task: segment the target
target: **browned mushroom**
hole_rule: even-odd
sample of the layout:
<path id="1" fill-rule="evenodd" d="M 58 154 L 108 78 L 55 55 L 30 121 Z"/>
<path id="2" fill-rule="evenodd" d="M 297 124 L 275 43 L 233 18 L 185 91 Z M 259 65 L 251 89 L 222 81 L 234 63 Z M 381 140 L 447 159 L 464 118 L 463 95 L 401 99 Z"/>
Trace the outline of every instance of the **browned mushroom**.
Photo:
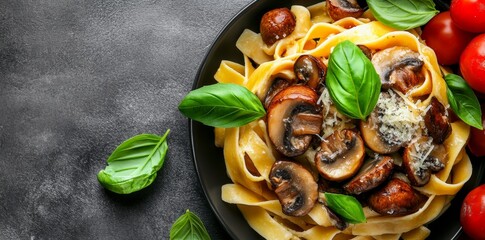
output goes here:
<path id="1" fill-rule="evenodd" d="M 360 6 L 356 0 L 327 0 L 327 10 L 329 15 L 332 19 L 336 21 L 343 18 L 348 17 L 352 17 L 357 18 L 361 16 L 364 12 L 364 9 Z"/>
<path id="2" fill-rule="evenodd" d="M 360 130 L 365 143 L 372 150 L 378 153 L 383 154 L 387 154 L 392 153 L 397 151 L 401 148 L 401 144 L 393 143 L 385 139 L 384 135 L 381 134 L 379 130 L 379 125 L 378 113 L 374 110 L 368 117 L 367 121 L 360 121 Z"/>
<path id="3" fill-rule="evenodd" d="M 451 134 L 451 125 L 448 118 L 446 108 L 441 104 L 437 98 L 432 97 L 429 109 L 426 113 L 425 118 L 424 116 L 425 125 L 428 131 L 428 135 L 432 137 L 434 143 L 439 144 L 443 143 L 447 137 Z"/>
<path id="4" fill-rule="evenodd" d="M 323 119 L 322 115 L 318 110 L 317 104 L 318 96 L 314 90 L 306 86 L 300 85 L 292 85 L 279 92 L 272 100 L 268 109 L 267 116 L 268 134 L 276 149 L 279 152 L 288 157 L 294 157 L 302 154 L 308 149 L 313 135 L 320 133 Z"/>
<path id="5" fill-rule="evenodd" d="M 391 174 L 393 170 L 394 162 L 392 157 L 388 156 L 377 156 L 370 160 L 366 161 L 359 171 L 359 173 L 348 182 L 343 187 L 348 193 L 356 195 L 363 193 L 375 188 L 381 184 L 386 181 Z"/>
<path id="6" fill-rule="evenodd" d="M 406 93 L 413 88 L 424 83 L 424 76 L 422 69 L 424 63 L 421 59 L 419 53 L 416 52 L 406 47 L 391 47 L 377 52 L 373 55 L 372 62 L 376 70 L 380 77 L 383 89 L 393 88 L 402 92 Z"/>
<path id="7" fill-rule="evenodd" d="M 406 148 L 403 155 L 403 166 L 412 185 L 417 186 L 422 186 L 428 183 L 430 179 L 431 173 L 439 171 L 445 167 L 445 163 L 447 156 L 447 152 L 444 146 L 440 144 L 434 144 L 431 139 L 426 137 L 422 137 L 417 140 L 408 146 Z"/>
<path id="8" fill-rule="evenodd" d="M 403 146 L 413 139 L 419 126 L 417 119 L 414 113 L 408 109 L 403 99 L 391 90 L 386 92 L 382 92 L 376 106 L 367 119 L 367 121 L 361 121 L 360 126 L 361 133 L 366 145 L 372 150 L 381 154 L 388 154 L 396 152 Z"/>
<path id="9" fill-rule="evenodd" d="M 315 163 L 318 170 L 323 178 L 334 181 L 341 181 L 352 177 L 359 169 L 362 165 L 365 153 L 364 143 L 360 135 L 354 131 L 347 129 L 343 130 L 337 131 L 322 141 L 320 150 L 315 155 Z"/>
<path id="10" fill-rule="evenodd" d="M 316 91 L 320 94 L 323 90 L 327 67 L 325 65 L 320 59 L 315 57 L 311 55 L 302 55 L 294 62 L 294 72 L 298 81 L 302 82 Z"/>
<path id="11" fill-rule="evenodd" d="M 427 199 L 427 197 L 419 192 L 412 188 L 410 184 L 398 178 L 393 178 L 388 181 L 386 185 L 371 194 L 368 199 L 368 203 L 369 207 L 378 213 L 384 215 L 393 215 L 397 216 L 410 214 L 416 212 L 423 206 Z"/>
<path id="12" fill-rule="evenodd" d="M 303 216 L 312 210 L 318 198 L 318 185 L 310 172 L 302 166 L 292 161 L 283 160 L 281 161 L 276 161 L 273 165 L 269 177 L 272 186 L 282 206 L 283 213 L 290 216 Z"/>
<path id="13" fill-rule="evenodd" d="M 264 106 L 267 110 L 268 109 L 271 102 L 275 95 L 281 91 L 282 90 L 291 85 L 291 82 L 285 79 L 281 78 L 275 78 L 272 82 L 272 83 L 265 97 L 264 102 Z"/>
<path id="14" fill-rule="evenodd" d="M 398 142 L 392 142 L 387 139 L 385 135 L 381 133 L 379 128 L 381 124 L 378 118 L 378 113 L 374 110 L 368 117 L 367 121 L 360 121 L 360 130 L 365 143 L 369 148 L 377 153 L 383 154 L 387 154 L 392 153 L 397 151 L 401 148 L 402 144 Z"/>
<path id="15" fill-rule="evenodd" d="M 333 226 L 342 231 L 347 228 L 349 224 L 339 216 L 335 213 L 329 208 L 324 204 L 323 205 L 328 214 L 330 222 L 331 222 Z"/>
<path id="16" fill-rule="evenodd" d="M 270 46 L 279 40 L 284 38 L 290 35 L 294 30 L 296 26 L 296 20 L 290 9 L 286 8 L 279 8 L 268 11 L 264 14 L 261 20 L 260 25 L 260 31 L 263 42 Z"/>
<path id="17" fill-rule="evenodd" d="M 373 51 L 371 49 L 364 45 L 360 44 L 358 44 L 357 47 L 359 47 L 366 57 L 370 60 L 372 59 Z"/>

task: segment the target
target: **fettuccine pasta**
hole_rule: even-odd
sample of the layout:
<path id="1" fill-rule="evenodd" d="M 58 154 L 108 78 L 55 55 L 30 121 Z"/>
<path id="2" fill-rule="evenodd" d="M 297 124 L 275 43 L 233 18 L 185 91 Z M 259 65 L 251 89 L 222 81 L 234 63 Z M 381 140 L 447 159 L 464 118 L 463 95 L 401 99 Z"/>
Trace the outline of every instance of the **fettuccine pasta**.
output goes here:
<path id="1" fill-rule="evenodd" d="M 266 119 L 261 119 L 241 127 L 224 129 L 215 128 L 216 145 L 223 148 L 227 173 L 233 183 L 222 186 L 222 200 L 230 204 L 236 204 L 251 227 L 262 236 L 267 239 L 424 239 L 431 233 L 425 224 L 440 216 L 447 207 L 453 197 L 470 177 L 472 172 L 470 159 L 464 150 L 469 134 L 469 126 L 461 121 L 451 122 L 451 133 L 443 143 L 447 153 L 444 168 L 433 174 L 425 185 L 413 188 L 428 197 L 426 201 L 415 213 L 399 216 L 388 216 L 379 214 L 364 204 L 364 211 L 367 221 L 363 223 L 351 224 L 343 230 L 336 229 L 327 211 L 321 202 L 317 202 L 309 213 L 301 217 L 289 216 L 283 213 L 281 205 L 270 183 L 270 174 L 272 166 L 278 159 L 278 153 L 269 139 Z M 316 57 L 327 63 L 331 52 L 338 43 L 348 40 L 357 45 L 363 45 L 375 52 L 396 47 L 404 47 L 418 53 L 420 58 L 424 63 L 424 82 L 404 94 L 396 93 L 397 97 L 405 98 L 405 104 L 421 111 L 431 104 L 432 98 L 436 98 L 443 106 L 448 106 L 445 83 L 434 52 L 420 40 L 418 30 L 398 31 L 375 21 L 367 11 L 360 19 L 350 17 L 334 21 L 326 14 L 325 2 L 308 7 L 292 6 L 291 10 L 296 20 L 296 26 L 292 34 L 270 46 L 266 45 L 261 38 L 260 34 L 246 29 L 235 44 L 244 55 L 243 64 L 230 61 L 222 61 L 214 77 L 218 82 L 242 85 L 254 93 L 263 101 L 275 78 L 294 79 L 295 75 L 293 68 L 297 58 L 304 54 Z M 311 163 L 315 154 L 315 150 L 310 150 L 296 159 L 310 169 L 314 169 Z M 330 134 L 321 134 L 322 139 Z M 319 174 L 313 172 L 317 179 Z"/>

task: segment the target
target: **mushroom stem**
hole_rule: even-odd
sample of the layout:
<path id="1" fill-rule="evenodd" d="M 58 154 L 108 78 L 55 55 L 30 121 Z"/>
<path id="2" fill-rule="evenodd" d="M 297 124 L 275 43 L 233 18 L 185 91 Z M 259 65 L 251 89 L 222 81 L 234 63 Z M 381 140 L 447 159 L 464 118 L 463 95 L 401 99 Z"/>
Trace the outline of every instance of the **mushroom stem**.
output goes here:
<path id="1" fill-rule="evenodd" d="M 320 134 L 322 122 L 323 122 L 323 118 L 321 114 L 317 114 L 311 113 L 304 112 L 296 114 L 293 118 L 292 124 L 293 126 L 293 136 L 300 136 L 305 135 Z"/>

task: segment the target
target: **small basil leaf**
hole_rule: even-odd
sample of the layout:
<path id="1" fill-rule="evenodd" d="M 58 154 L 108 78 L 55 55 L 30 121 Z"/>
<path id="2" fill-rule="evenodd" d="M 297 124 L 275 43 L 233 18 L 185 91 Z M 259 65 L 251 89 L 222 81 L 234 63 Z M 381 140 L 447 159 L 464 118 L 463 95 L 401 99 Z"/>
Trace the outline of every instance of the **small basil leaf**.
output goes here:
<path id="1" fill-rule="evenodd" d="M 364 120 L 373 110 L 378 100 L 381 88 L 381 84 L 379 76 L 371 62 L 356 45 L 349 41 L 345 40 L 336 46 L 330 55 L 326 82 L 330 95 L 338 110 L 342 113 L 352 118 Z"/>
<path id="2" fill-rule="evenodd" d="M 199 217 L 193 213 L 188 210 L 184 214 L 179 217 L 173 224 L 170 230 L 170 240 L 210 240 L 210 237 L 205 227 Z"/>
<path id="3" fill-rule="evenodd" d="M 108 166 L 103 170 L 98 173 L 97 178 L 101 185 L 105 188 L 113 192 L 121 194 L 128 194 L 142 189 L 150 185 L 155 179 L 157 175 L 157 171 L 162 167 L 168 149 L 168 145 L 166 139 L 170 131 L 168 129 L 165 134 L 161 137 L 157 135 L 149 134 L 141 134 L 133 137 L 125 141 L 117 147 L 107 160 Z"/>
<path id="4" fill-rule="evenodd" d="M 366 222 L 366 218 L 364 214 L 363 209 L 359 201 L 354 197 L 349 195 L 330 193 L 326 192 L 324 195 L 326 200 L 327 206 L 346 221 L 350 223 L 361 223 Z"/>
<path id="5" fill-rule="evenodd" d="M 431 0 L 403 0 L 399 1 L 391 0 L 367 0 L 368 5 L 375 18 L 386 25 L 401 30 L 406 30 L 421 26 L 425 24 L 439 12 L 435 7 L 435 3 Z"/>
<path id="6" fill-rule="evenodd" d="M 482 114 L 479 101 L 473 91 L 468 85 L 464 79 L 458 75 L 454 74 L 446 74 L 445 79 L 447 86 L 447 91 L 446 91 L 449 103 L 451 108 L 457 116 L 469 125 L 481 130 L 483 130 L 482 122 L 481 118 Z"/>
<path id="7" fill-rule="evenodd" d="M 178 107 L 179 111 L 185 116 L 209 126 L 226 128 L 235 127 L 239 127 L 264 116 L 266 113 L 262 104 L 258 97 L 243 86 L 232 84 L 218 83 L 211 85 L 205 86 L 190 92 L 181 102 Z"/>

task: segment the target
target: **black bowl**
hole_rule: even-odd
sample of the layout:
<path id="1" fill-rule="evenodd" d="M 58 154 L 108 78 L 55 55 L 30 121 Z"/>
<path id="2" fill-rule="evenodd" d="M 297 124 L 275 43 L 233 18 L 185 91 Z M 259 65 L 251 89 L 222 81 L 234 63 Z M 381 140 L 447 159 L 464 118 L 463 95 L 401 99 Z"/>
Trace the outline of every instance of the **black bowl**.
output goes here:
<path id="1" fill-rule="evenodd" d="M 213 211 L 230 236 L 235 239 L 263 239 L 247 223 L 236 206 L 221 201 L 221 186 L 232 181 L 227 177 L 221 148 L 214 147 L 214 129 L 189 119 L 190 134 L 195 166 L 201 185 Z M 207 85 L 216 83 L 213 77 L 222 60 L 230 60 L 236 62 L 243 63 L 243 56 L 237 48 L 235 44 L 242 31 L 247 28 L 259 33 L 259 20 L 265 12 L 277 7 L 297 5 L 309 6 L 322 0 L 292 0 L 288 1 L 272 0 L 264 1 L 254 1 L 237 14 L 218 35 L 206 56 L 199 70 L 193 86 L 194 89 Z M 461 232 L 459 221 L 459 214 L 460 206 L 465 194 L 482 181 L 485 167 L 485 159 L 472 159 L 474 168 L 472 177 L 457 195 L 446 212 L 439 218 L 428 225 L 432 232 L 429 239 L 457 239 Z M 447 2 L 437 2 L 437 8 L 442 10 L 448 7 Z"/>

